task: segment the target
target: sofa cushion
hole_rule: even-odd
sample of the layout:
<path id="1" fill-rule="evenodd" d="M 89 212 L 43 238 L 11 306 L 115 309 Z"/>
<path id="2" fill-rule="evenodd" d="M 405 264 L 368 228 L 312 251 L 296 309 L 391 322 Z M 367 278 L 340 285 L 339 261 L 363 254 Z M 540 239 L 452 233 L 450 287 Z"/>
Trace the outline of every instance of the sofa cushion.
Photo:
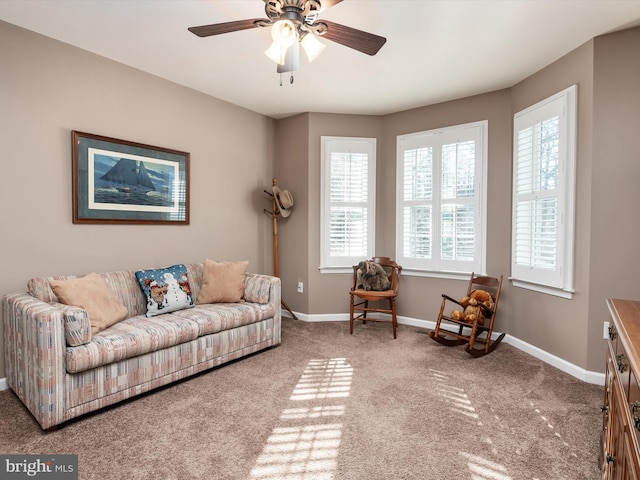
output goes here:
<path id="1" fill-rule="evenodd" d="M 199 328 L 198 332 L 199 336 L 216 333 L 220 331 L 232 329 L 273 317 L 275 313 L 272 304 L 257 304 L 246 302 L 239 303 L 229 303 L 207 304 L 197 305 L 192 309 L 182 312 L 176 312 L 176 316 L 182 316 L 190 319 L 197 324 Z"/>
<path id="2" fill-rule="evenodd" d="M 183 309 L 192 307 L 194 303 L 186 266 L 181 264 L 159 269 L 140 270 L 135 272 L 136 278 L 145 296 L 147 303 L 146 317 L 150 317 Z"/>
<path id="3" fill-rule="evenodd" d="M 122 303 L 100 275 L 96 273 L 91 273 L 83 277 L 65 280 L 50 280 L 51 288 L 60 302 L 64 304 L 79 307 L 87 311 L 91 325 L 91 333 L 95 334 L 116 323 L 126 318 L 129 313 Z"/>
<path id="4" fill-rule="evenodd" d="M 227 262 L 216 262 L 209 259 L 205 259 L 202 285 L 197 298 L 197 304 L 226 303 L 238 302 L 242 301 L 244 292 L 245 277 L 249 261 Z"/>
<path id="5" fill-rule="evenodd" d="M 130 317 L 144 314 L 146 311 L 146 299 L 143 294 L 138 283 L 133 270 L 127 271 L 118 271 L 103 273 L 101 275 L 107 283 L 116 293 L 118 297 L 129 312 L 128 316 Z"/>
<path id="6" fill-rule="evenodd" d="M 131 317 L 112 326 L 106 330 L 92 337 L 89 343 L 73 347 L 66 347 L 66 368 L 68 373 L 76 373 L 97 367 L 190 341 L 198 337 L 199 329 L 198 324 L 187 317 L 180 317 L 171 313 L 165 315 L 149 318 L 142 316 Z"/>

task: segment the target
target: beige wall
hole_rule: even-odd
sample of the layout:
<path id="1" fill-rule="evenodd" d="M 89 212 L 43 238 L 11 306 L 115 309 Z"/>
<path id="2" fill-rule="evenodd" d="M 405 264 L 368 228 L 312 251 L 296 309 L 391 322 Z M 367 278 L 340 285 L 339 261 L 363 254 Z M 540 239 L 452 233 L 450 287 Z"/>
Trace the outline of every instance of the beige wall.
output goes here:
<path id="1" fill-rule="evenodd" d="M 3 247 L 0 251 L 0 295 L 25 290 L 27 279 L 36 276 L 166 266 L 174 263 L 202 261 L 204 257 L 222 260 L 247 259 L 253 272 L 271 272 L 271 222 L 261 210 L 269 205 L 262 190 L 270 186 L 275 170 L 275 121 L 268 118 L 0 21 L 0 142 L 2 146 L 0 184 Z M 71 129 L 184 151 L 191 152 L 191 221 L 190 226 L 72 225 L 71 192 Z M 0 378 L 4 377 L 3 363 L 0 359 Z"/>
<path id="2" fill-rule="evenodd" d="M 292 192 L 294 203 L 291 215 L 287 218 L 278 218 L 278 254 L 282 283 L 282 299 L 286 306 L 297 312 L 309 312 L 308 261 L 309 232 L 307 225 L 310 197 L 306 194 L 310 183 L 308 176 L 309 168 L 309 146 L 308 141 L 309 115 L 303 114 L 280 120 L 277 125 L 276 144 L 276 169 L 278 185 Z M 303 294 L 297 293 L 297 283 L 299 279 L 305 286 Z M 288 272 L 283 277 L 282 272 Z"/>
<path id="3" fill-rule="evenodd" d="M 593 159 L 591 191 L 590 272 L 590 294 L 588 304 L 589 326 L 588 338 L 590 348 L 595 350 L 595 346 L 602 343 L 602 322 L 609 317 L 603 300 L 609 297 L 631 299 L 640 299 L 640 257 L 638 245 L 640 236 L 640 149 L 638 145 L 640 138 L 640 44 L 640 27 L 596 38 L 594 44 Z M 588 366 L 594 370 L 602 359 L 590 355 Z"/>
<path id="4" fill-rule="evenodd" d="M 640 163 L 635 142 L 640 122 L 640 62 L 637 55 L 640 45 L 640 28 L 594 39 L 510 89 L 378 117 L 331 114 L 307 114 L 308 126 L 299 123 L 294 135 L 284 135 L 292 120 L 278 121 L 278 145 L 296 152 L 296 159 L 279 157 L 278 162 L 287 161 L 288 178 L 295 179 L 296 195 L 308 201 L 308 209 L 296 211 L 295 228 L 283 233 L 285 242 L 294 241 L 305 254 L 280 271 L 293 310 L 320 317 L 347 314 L 350 274 L 319 274 L 319 263 L 320 137 L 324 135 L 373 137 L 377 139 L 377 213 L 376 254 L 395 256 L 395 161 L 396 135 L 487 119 L 489 124 L 487 272 L 508 277 L 510 272 L 512 119 L 514 113 L 574 84 L 578 84 L 577 214 L 576 219 L 575 296 L 570 300 L 513 287 L 509 281 L 505 282 L 496 328 L 588 371 L 602 372 L 604 368 L 603 322 L 608 319 L 603 299 L 610 296 L 638 298 L 639 271 L 634 242 L 640 232 L 639 191 L 634 186 L 640 176 Z M 398 305 L 399 314 L 413 319 L 436 320 L 441 294 L 465 289 L 461 281 L 424 278 L 404 275 Z M 294 293 L 295 282 L 307 271 L 308 288 L 303 297 Z M 306 148 L 308 152 L 307 159 L 299 157 Z"/>

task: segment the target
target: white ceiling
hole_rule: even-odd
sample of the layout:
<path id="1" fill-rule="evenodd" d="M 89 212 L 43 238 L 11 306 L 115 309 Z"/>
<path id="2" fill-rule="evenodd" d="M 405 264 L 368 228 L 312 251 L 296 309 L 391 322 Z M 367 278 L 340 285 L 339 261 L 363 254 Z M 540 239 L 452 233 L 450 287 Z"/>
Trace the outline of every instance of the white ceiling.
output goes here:
<path id="1" fill-rule="evenodd" d="M 263 0 L 0 0 L 0 19 L 109 58 L 271 117 L 280 118 L 303 112 L 324 112 L 380 115 L 509 87 L 598 35 L 640 24 L 640 0 L 345 0 L 321 13 L 321 18 L 387 37 L 387 42 L 376 56 L 372 57 L 329 41 L 323 54 L 310 65 L 301 54 L 301 64 L 292 86 L 286 74 L 281 87 L 275 64 L 262 53 L 270 44 L 269 29 L 259 28 L 200 39 L 188 31 L 186 27 L 253 18 L 265 18 Z"/>

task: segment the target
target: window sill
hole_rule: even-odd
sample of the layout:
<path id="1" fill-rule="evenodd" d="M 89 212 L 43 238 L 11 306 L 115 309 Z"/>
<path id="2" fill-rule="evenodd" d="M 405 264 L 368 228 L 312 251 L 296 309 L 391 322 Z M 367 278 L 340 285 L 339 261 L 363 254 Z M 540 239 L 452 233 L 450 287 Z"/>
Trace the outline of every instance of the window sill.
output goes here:
<path id="1" fill-rule="evenodd" d="M 575 290 L 571 290 L 548 286 L 529 282 L 518 279 L 513 278 L 509 278 L 510 279 L 514 287 L 522 288 L 534 291 L 567 299 L 572 299 L 575 292 Z"/>
<path id="2" fill-rule="evenodd" d="M 433 271 L 410 268 L 403 268 L 402 273 L 403 276 L 411 276 L 422 277 L 435 278 L 446 279 L 463 280 L 468 281 L 472 272 L 437 271 Z M 475 272 L 476 276 L 480 273 Z"/>
<path id="3" fill-rule="evenodd" d="M 320 273 L 337 274 L 342 274 L 347 273 L 352 274 L 353 272 L 353 268 L 352 266 L 350 267 L 320 267 L 319 269 Z"/>

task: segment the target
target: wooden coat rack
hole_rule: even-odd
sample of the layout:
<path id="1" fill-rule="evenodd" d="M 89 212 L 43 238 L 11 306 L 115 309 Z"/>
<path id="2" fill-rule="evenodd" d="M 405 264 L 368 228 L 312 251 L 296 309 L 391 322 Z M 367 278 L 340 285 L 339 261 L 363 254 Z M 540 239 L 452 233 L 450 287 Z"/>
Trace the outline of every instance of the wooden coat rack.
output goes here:
<path id="1" fill-rule="evenodd" d="M 276 196 L 274 193 L 266 190 L 263 191 L 272 197 L 272 207 L 271 211 L 264 209 L 264 212 L 272 217 L 273 239 L 273 250 L 274 272 L 274 276 L 279 277 L 278 241 L 278 236 L 277 217 L 279 213 Z M 288 306 L 281 294 L 281 303 L 294 319 L 299 320 Z M 277 184 L 277 178 L 272 178 L 272 190 Z"/>

